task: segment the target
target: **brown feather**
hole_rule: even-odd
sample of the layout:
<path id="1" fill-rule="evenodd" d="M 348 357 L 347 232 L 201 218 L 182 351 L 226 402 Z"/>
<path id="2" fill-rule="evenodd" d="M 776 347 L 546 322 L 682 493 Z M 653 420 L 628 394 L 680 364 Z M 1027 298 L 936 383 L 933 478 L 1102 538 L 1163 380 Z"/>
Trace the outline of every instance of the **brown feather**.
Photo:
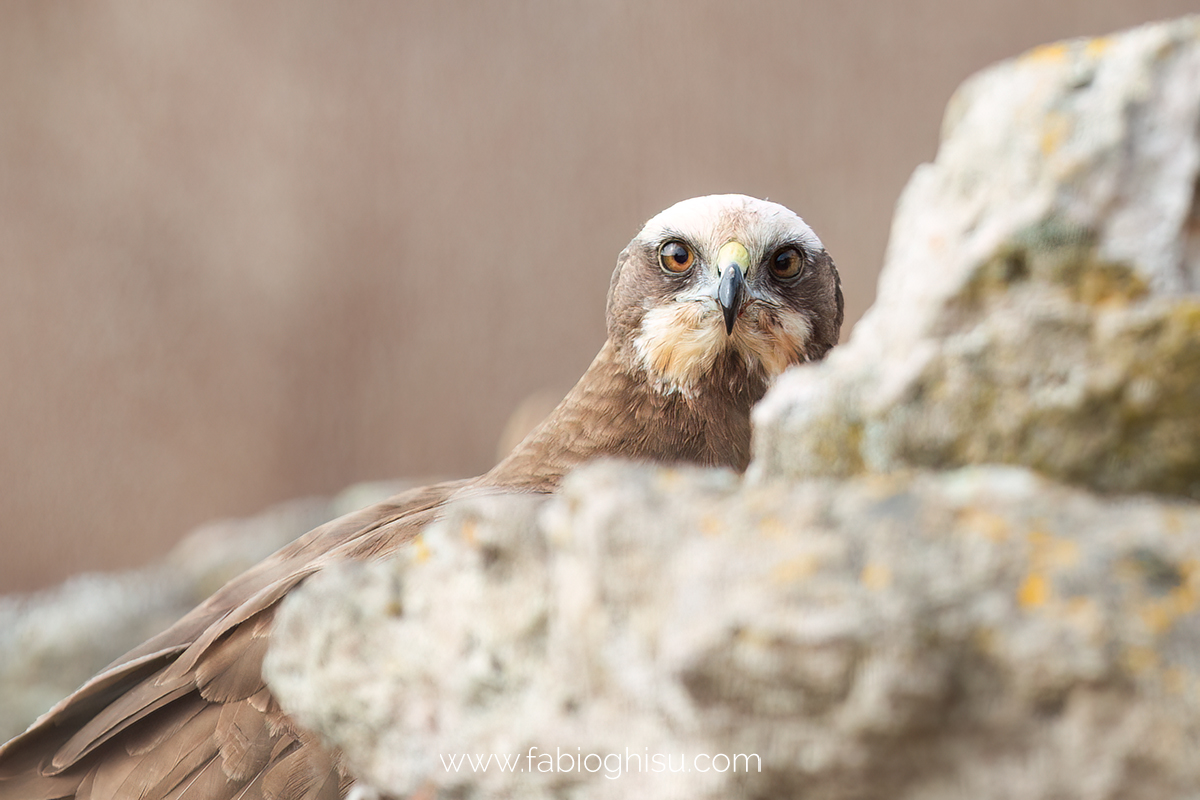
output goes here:
<path id="1" fill-rule="evenodd" d="M 128 786 L 130 775 L 135 771 L 143 760 L 142 756 L 132 756 L 125 752 L 115 752 L 98 761 L 91 793 L 96 798 L 130 798 L 138 800 L 144 796 L 149 786 L 143 785 Z"/>
<path id="2" fill-rule="evenodd" d="M 98 765 L 94 765 L 84 773 L 74 796 L 78 800 L 93 800 L 94 796 L 92 790 L 98 769 Z M 46 795 L 38 794 L 37 797 L 57 797 L 57 795 Z"/>
<path id="3" fill-rule="evenodd" d="M 261 712 L 266 712 L 275 705 L 273 697 L 265 686 L 262 690 L 248 698 L 247 702 L 256 709 Z"/>
<path id="4" fill-rule="evenodd" d="M 216 735 L 226 774 L 233 780 L 246 780 L 262 771 L 267 764 L 276 740 L 267 729 L 267 716 L 248 700 L 240 703 L 230 703 L 223 706 L 216 731 Z"/>
<path id="5" fill-rule="evenodd" d="M 165 740 L 161 746 L 142 755 L 135 771 L 128 776 L 130 786 L 137 785 L 140 792 L 121 793 L 104 796 L 97 796 L 96 800 L 116 800 L 120 798 L 141 796 L 148 800 L 160 800 L 173 791 L 197 769 L 218 754 L 218 748 L 214 735 L 220 714 L 220 707 L 209 704 L 181 727 L 177 734 Z"/>
<path id="6" fill-rule="evenodd" d="M 246 781 L 230 779 L 224 769 L 219 756 L 213 758 L 196 773 L 186 784 L 186 789 L 177 795 L 180 800 L 210 800 L 214 798 L 228 797 L 241 789 Z"/>
<path id="7" fill-rule="evenodd" d="M 228 796 L 228 792 L 223 792 L 228 786 L 228 782 L 220 766 L 219 756 L 213 755 L 185 776 L 170 792 L 163 796 L 162 800 L 208 800 L 215 797 Z"/>
<path id="8" fill-rule="evenodd" d="M 53 774 L 71 766 L 121 731 L 171 702 L 190 693 L 194 689 L 190 681 L 180 678 L 161 685 L 154 679 L 144 680 L 99 713 L 64 744 L 54 755 L 47 773 Z"/>
<path id="9" fill-rule="evenodd" d="M 7 786 L 4 782 L 33 770 L 40 773 L 49 761 L 50 757 L 75 730 L 119 698 L 133 686 L 162 669 L 164 663 L 181 651 L 180 647 L 156 649 L 137 658 L 123 661 L 90 680 L 70 696 L 57 704 L 39 719 L 24 733 L 0 746 L 0 787 Z M 60 785 L 62 781 L 55 781 L 53 785 Z"/>
<path id="10" fill-rule="evenodd" d="M 266 800 L 262 792 L 262 786 L 263 772 L 260 772 L 255 778 L 248 783 L 232 796 L 230 800 Z"/>
<path id="11" fill-rule="evenodd" d="M 86 798 L 87 794 L 81 792 L 82 782 L 90 778 L 90 773 L 85 772 L 54 776 L 45 776 L 33 769 L 6 779 L 0 784 L 5 798 L 43 798 L 47 800 L 57 800 L 61 798 Z"/>
<path id="12" fill-rule="evenodd" d="M 262 690 L 265 686 L 261 673 L 262 662 L 265 655 L 268 642 L 269 622 L 274 608 L 259 613 L 257 617 L 232 629 L 226 637 L 208 648 L 197 662 L 194 669 L 195 683 L 204 699 L 216 703 L 225 703 L 244 700 Z"/>
<path id="13" fill-rule="evenodd" d="M 202 697 L 193 694 L 179 700 L 171 709 L 171 713 L 158 714 L 148 719 L 142 724 L 135 727 L 121 738 L 127 753 L 132 756 L 142 756 L 162 744 L 166 739 L 177 734 L 180 729 L 209 705 Z"/>
<path id="14" fill-rule="evenodd" d="M 298 583 L 318 569 L 319 564 L 311 563 L 299 568 L 285 576 L 252 593 L 246 600 L 236 606 L 224 616 L 206 629 L 178 658 L 163 676 L 168 679 L 189 675 L 200 659 L 215 642 L 225 637 L 236 627 L 274 604 Z"/>
<path id="15" fill-rule="evenodd" d="M 263 778 L 263 796 L 269 800 L 304 800 L 317 797 L 328 784 L 338 785 L 336 771 L 327 756 L 311 745 L 301 745 L 272 765 Z"/>

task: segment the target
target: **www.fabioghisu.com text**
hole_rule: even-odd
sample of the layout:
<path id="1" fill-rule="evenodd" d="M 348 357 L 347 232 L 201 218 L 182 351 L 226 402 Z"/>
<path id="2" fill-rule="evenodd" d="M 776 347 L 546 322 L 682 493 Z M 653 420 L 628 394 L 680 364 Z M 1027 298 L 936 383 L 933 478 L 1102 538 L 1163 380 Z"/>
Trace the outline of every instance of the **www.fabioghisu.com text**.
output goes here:
<path id="1" fill-rule="evenodd" d="M 697 754 L 690 757 L 684 753 L 650 753 L 648 749 L 638 752 L 626 748 L 625 753 L 585 754 L 578 747 L 574 753 L 557 747 L 553 753 L 532 746 L 526 754 L 457 754 L 440 756 L 446 772 L 465 772 L 485 773 L 490 770 L 513 773 L 521 772 L 542 773 L 585 773 L 602 774 L 611 780 L 631 773 L 731 772 L 761 772 L 761 760 L 757 754 Z"/>

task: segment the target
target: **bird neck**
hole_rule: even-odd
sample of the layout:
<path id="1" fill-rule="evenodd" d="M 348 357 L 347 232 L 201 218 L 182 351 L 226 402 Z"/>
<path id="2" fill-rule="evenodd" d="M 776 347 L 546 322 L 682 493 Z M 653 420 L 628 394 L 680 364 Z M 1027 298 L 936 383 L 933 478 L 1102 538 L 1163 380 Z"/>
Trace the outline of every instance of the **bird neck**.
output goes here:
<path id="1" fill-rule="evenodd" d="M 653 462 L 727 467 L 742 471 L 748 463 L 750 448 L 750 409 L 766 390 L 766 377 L 749 373 L 742 358 L 731 351 L 726 358 L 719 359 L 696 392 L 689 395 L 657 389 L 641 367 L 622 354 L 609 340 L 580 380 L 553 412 L 519 444 L 513 452 L 479 480 L 485 485 L 547 491 L 554 489 L 566 472 L 589 460 L 606 457 Z"/>

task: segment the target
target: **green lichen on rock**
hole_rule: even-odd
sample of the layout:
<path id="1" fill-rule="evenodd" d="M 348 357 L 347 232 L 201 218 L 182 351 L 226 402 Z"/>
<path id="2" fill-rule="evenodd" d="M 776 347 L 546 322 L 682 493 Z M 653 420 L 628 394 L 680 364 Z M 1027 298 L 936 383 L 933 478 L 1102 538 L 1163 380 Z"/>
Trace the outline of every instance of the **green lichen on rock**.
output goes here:
<path id="1" fill-rule="evenodd" d="M 828 476 L 846 477 L 859 474 L 866 470 L 862 454 L 863 425 L 859 422 L 834 415 L 830 415 L 814 422 L 813 456 L 823 465 Z"/>
<path id="2" fill-rule="evenodd" d="M 1036 283 L 1035 289 L 1061 288 L 1071 300 L 1090 305 L 1112 302 L 1130 302 L 1146 296 L 1148 289 L 1146 281 L 1132 265 L 1106 260 L 1099 255 L 1097 234 L 1090 228 L 1069 222 L 1060 217 L 1050 216 L 1020 230 L 997 248 L 992 256 L 982 261 L 973 271 L 956 301 L 972 312 L 979 312 L 993 299 L 1017 287 Z"/>
<path id="3" fill-rule="evenodd" d="M 818 367 L 785 377 L 759 406 L 752 478 L 845 475 L 849 449 L 858 447 L 866 473 L 998 463 L 1030 467 L 1048 476 L 1105 492 L 1153 492 L 1200 499 L 1200 256 L 1196 220 L 1200 218 L 1200 108 L 1194 77 L 1200 69 L 1200 18 L 1192 18 L 1107 39 L 1050 46 L 972 78 L 960 91 L 935 162 L 919 168 L 901 198 L 875 305 L 855 328 L 854 337 Z"/>
<path id="4" fill-rule="evenodd" d="M 1200 301 L 1190 298 L 1171 303 L 1160 313 L 1141 320 L 1123 331 L 1110 345 L 1119 354 L 1128 376 L 1113 403 L 1119 418 L 1121 436 L 1113 454 L 1116 463 L 1140 469 L 1138 474 L 1103 488 L 1148 490 L 1200 498 Z"/>
<path id="5" fill-rule="evenodd" d="M 1033 310 L 1023 304 L 998 302 L 976 326 L 946 340 L 943 347 L 930 359 L 907 395 L 869 424 L 874 467 L 885 470 L 905 466 L 945 469 L 973 463 L 1000 463 L 1029 466 L 1053 477 L 1107 491 L 1146 491 L 1200 498 L 1200 312 L 1200 303 L 1193 299 L 1158 300 L 1137 309 L 1093 309 L 1074 302 L 1055 301 Z"/>

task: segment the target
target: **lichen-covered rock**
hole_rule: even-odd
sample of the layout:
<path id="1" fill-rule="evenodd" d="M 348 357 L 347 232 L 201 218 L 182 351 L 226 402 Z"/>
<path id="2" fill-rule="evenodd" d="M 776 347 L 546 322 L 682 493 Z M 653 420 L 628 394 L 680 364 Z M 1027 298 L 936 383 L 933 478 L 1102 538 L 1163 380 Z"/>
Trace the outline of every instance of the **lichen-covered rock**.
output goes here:
<path id="1" fill-rule="evenodd" d="M 363 782 L 398 796 L 573 798 L 911 798 L 915 799 L 1196 798 L 1200 772 L 1200 476 L 1200 17 L 1102 39 L 1048 46 L 972 78 L 952 101 L 937 162 L 918 169 L 901 201 L 876 305 L 829 359 L 786 374 L 755 412 L 754 460 L 745 480 L 728 473 L 598 463 L 573 474 L 555 498 L 483 498 L 458 505 L 390 563 L 341 567 L 315 576 L 286 599 L 276 623 L 265 676 L 285 708 L 337 746 Z"/>
<path id="2" fill-rule="evenodd" d="M 322 572 L 287 600 L 265 672 L 284 707 L 341 747 L 362 779 L 398 797 L 431 786 L 442 796 L 932 798 L 1184 797 L 1200 783 L 1200 508 L 1184 502 L 1100 499 L 1015 468 L 993 467 L 934 474 L 743 486 L 731 474 L 602 464 L 575 473 L 555 499 L 493 498 L 461 504 L 394 561 Z M 471 769 L 469 758 L 490 758 L 490 769 Z"/>
<path id="3" fill-rule="evenodd" d="M 917 170 L 899 203 L 876 303 L 856 328 L 852 339 L 816 368 L 786 375 L 755 411 L 754 476 L 805 476 L 886 472 L 907 467 L 941 468 L 987 462 L 1025 465 L 1057 478 L 1103 490 L 1162 492 L 1200 498 L 1200 316 L 1200 91 L 1200 18 L 1186 18 L 1107 38 L 1046 46 L 973 77 L 950 104 L 937 160 Z"/>

